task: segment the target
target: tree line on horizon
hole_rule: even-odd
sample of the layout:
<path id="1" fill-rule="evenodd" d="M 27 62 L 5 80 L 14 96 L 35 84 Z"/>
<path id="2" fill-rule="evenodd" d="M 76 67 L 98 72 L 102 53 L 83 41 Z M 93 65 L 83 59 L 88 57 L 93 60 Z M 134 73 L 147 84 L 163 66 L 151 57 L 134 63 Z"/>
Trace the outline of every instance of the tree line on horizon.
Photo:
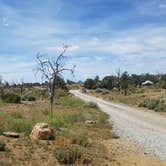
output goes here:
<path id="1" fill-rule="evenodd" d="M 154 83 L 155 84 L 159 84 L 160 87 L 166 89 L 166 74 L 151 74 L 147 73 L 138 75 L 139 74 L 131 74 L 131 75 L 126 71 L 121 74 L 119 70 L 117 73 L 117 75 L 110 75 L 106 76 L 102 79 L 99 79 L 99 76 L 97 76 L 93 79 L 94 78 L 87 78 L 84 83 L 84 87 L 88 89 L 92 89 L 103 88 L 109 90 L 113 90 L 111 89 L 116 88 L 119 92 L 121 89 L 124 90 L 126 96 L 127 90 L 130 87 L 141 87 L 143 82 L 147 81 L 148 80 Z"/>

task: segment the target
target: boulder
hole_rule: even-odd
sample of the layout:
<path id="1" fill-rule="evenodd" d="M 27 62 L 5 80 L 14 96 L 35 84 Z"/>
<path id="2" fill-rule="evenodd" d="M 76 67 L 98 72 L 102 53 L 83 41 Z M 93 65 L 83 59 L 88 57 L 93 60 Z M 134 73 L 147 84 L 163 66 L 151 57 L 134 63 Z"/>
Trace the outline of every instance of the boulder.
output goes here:
<path id="1" fill-rule="evenodd" d="M 37 123 L 34 127 L 32 131 L 30 136 L 31 138 L 31 139 L 46 140 L 53 139 L 54 137 L 54 132 L 53 130 L 48 124 L 44 123 Z"/>

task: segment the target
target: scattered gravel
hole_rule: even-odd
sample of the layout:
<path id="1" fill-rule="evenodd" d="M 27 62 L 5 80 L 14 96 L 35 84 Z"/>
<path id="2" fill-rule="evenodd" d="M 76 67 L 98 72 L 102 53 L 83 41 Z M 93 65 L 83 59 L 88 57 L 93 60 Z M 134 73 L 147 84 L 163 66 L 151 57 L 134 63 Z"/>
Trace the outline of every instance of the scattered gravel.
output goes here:
<path id="1" fill-rule="evenodd" d="M 111 116 L 110 120 L 113 125 L 113 130 L 120 136 L 140 145 L 140 146 L 145 147 L 147 151 L 146 153 L 152 153 L 160 157 L 160 159 L 165 160 L 166 160 L 166 117 L 162 116 L 157 113 L 145 112 L 138 109 L 132 108 L 128 106 L 120 104 L 116 104 L 99 99 L 95 97 L 90 96 L 83 94 L 78 91 L 72 89 L 71 93 L 81 98 L 86 101 L 92 101 L 97 103 L 101 109 L 101 110 L 105 112 Z"/>

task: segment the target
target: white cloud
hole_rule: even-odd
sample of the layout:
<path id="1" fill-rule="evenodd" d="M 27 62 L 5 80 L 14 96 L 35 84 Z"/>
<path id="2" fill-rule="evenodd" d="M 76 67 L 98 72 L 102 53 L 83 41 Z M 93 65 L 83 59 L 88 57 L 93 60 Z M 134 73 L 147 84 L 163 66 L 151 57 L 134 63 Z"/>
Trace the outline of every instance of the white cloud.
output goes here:
<path id="1" fill-rule="evenodd" d="M 159 8 L 166 8 L 166 4 L 159 4 Z"/>
<path id="2" fill-rule="evenodd" d="M 46 53 L 50 56 L 54 53 L 61 51 L 61 44 L 72 44 L 68 51 L 72 58 L 72 64 L 76 64 L 77 66 L 76 70 L 79 76 L 83 78 L 90 76 L 110 74 L 120 67 L 125 70 L 129 70 L 134 72 L 157 71 L 165 71 L 166 62 L 164 58 L 166 58 L 166 26 L 161 24 L 149 25 L 145 24 L 137 27 L 128 27 L 127 30 L 122 30 L 123 24 L 120 30 L 112 29 L 111 22 L 115 22 L 114 25 L 124 20 L 128 21 L 133 16 L 131 11 L 128 15 L 128 12 L 125 16 L 119 15 L 106 17 L 101 21 L 93 24 L 83 25 L 79 22 L 73 20 L 65 21 L 58 19 L 53 19 L 50 15 L 49 11 L 43 13 L 39 10 L 28 11 L 32 14 L 29 18 L 24 16 L 24 9 L 17 9 L 0 3 L 0 16 L 3 26 L 0 26 L 0 33 L 1 37 L 0 41 L 2 50 L 13 51 L 23 49 L 22 53 L 18 54 L 25 58 L 22 59 L 16 55 L 12 54 L 14 58 L 10 59 L 4 55 L 0 54 L 0 59 L 1 63 L 0 70 L 3 73 L 9 73 L 3 75 L 8 79 L 13 79 L 18 76 L 26 75 L 28 80 L 29 78 L 34 79 L 32 71 L 35 62 L 30 62 L 30 59 L 35 60 L 34 54 L 39 51 Z M 141 14 L 148 15 L 158 15 L 165 14 L 165 4 L 154 0 L 143 3 L 140 3 L 140 1 L 136 0 L 137 9 Z M 57 12 L 61 11 L 61 6 L 57 7 Z M 35 16 L 39 14 L 43 14 L 40 18 Z M 31 56 L 31 58 L 27 59 L 24 57 Z M 47 10 L 43 5 L 43 11 Z M 4 59 L 1 58 L 3 55 Z M 113 19 L 117 18 L 117 20 Z"/>

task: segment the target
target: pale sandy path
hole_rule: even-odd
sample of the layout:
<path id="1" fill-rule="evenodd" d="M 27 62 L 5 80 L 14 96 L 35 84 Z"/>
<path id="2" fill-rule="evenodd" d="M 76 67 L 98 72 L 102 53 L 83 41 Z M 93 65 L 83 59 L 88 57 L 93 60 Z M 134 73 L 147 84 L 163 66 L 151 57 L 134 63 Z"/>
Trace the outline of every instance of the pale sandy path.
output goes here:
<path id="1" fill-rule="evenodd" d="M 120 135 L 122 137 L 132 141 L 147 149 L 147 151 L 150 151 L 161 158 L 161 159 L 166 160 L 166 117 L 155 113 L 141 111 L 131 107 L 125 105 L 108 102 L 101 99 L 84 94 L 76 90 L 71 90 L 70 93 L 71 93 L 85 101 L 92 101 L 97 103 L 101 109 L 101 110 L 105 112 L 111 116 L 111 122 L 113 123 L 113 127 L 116 133 Z"/>

